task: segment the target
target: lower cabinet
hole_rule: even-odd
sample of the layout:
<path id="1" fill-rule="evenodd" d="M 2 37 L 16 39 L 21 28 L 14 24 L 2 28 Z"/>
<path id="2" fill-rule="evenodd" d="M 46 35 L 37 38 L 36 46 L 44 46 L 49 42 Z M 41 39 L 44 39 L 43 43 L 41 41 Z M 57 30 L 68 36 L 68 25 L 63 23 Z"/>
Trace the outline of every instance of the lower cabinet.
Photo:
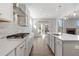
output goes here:
<path id="1" fill-rule="evenodd" d="M 48 33 L 46 39 L 47 37 L 47 43 L 50 47 L 50 35 Z"/>
<path id="2" fill-rule="evenodd" d="M 61 39 L 56 36 L 53 36 L 48 34 L 47 37 L 47 43 L 52 50 L 56 57 L 57 56 L 79 56 L 79 41 L 74 40 L 72 41 L 66 40 L 68 41 L 64 40 L 63 39 L 65 38 Z"/>
<path id="3" fill-rule="evenodd" d="M 46 35 L 47 43 L 49 46 L 49 40 L 50 42 L 49 38 L 49 34 Z"/>
<path id="4" fill-rule="evenodd" d="M 7 55 L 9 56 L 29 56 L 29 54 L 30 54 L 33 43 L 34 36 L 29 36 L 25 38 L 26 40 L 17 47 L 11 52 Z"/>
<path id="5" fill-rule="evenodd" d="M 15 56 L 15 50 L 11 51 L 8 55 L 9 56 Z"/>
<path id="6" fill-rule="evenodd" d="M 63 41 L 60 39 L 56 37 L 55 40 L 55 56 L 79 56 L 79 41 Z"/>
<path id="7" fill-rule="evenodd" d="M 25 42 L 24 42 L 16 48 L 16 56 L 24 56 L 25 54 Z"/>
<path id="8" fill-rule="evenodd" d="M 26 49 L 25 47 L 26 51 L 26 56 L 29 56 L 30 53 L 32 48 L 34 36 L 28 36 L 28 39 L 26 39 Z"/>
<path id="9" fill-rule="evenodd" d="M 54 36 L 52 36 L 51 39 L 51 48 L 53 52 L 54 54 L 55 52 L 54 43 L 55 39 L 54 41 Z"/>
<path id="10" fill-rule="evenodd" d="M 60 39 L 56 38 L 55 41 L 55 56 L 62 56 L 62 41 Z"/>
<path id="11" fill-rule="evenodd" d="M 52 43 L 52 37 L 53 36 L 49 35 L 49 42 L 50 40 L 49 45 L 51 49 Z"/>
<path id="12" fill-rule="evenodd" d="M 46 38 L 47 38 L 47 43 L 51 49 L 54 54 L 54 36 L 53 36 L 49 34 L 48 34 Z"/>
<path id="13" fill-rule="evenodd" d="M 63 56 L 79 56 L 79 41 L 65 41 L 63 44 Z"/>

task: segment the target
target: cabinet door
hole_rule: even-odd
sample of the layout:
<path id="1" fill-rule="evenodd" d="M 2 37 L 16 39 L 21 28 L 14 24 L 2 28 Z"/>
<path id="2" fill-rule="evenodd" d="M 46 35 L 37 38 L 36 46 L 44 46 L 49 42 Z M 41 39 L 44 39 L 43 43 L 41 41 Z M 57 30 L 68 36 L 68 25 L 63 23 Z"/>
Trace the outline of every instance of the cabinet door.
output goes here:
<path id="1" fill-rule="evenodd" d="M 31 36 L 30 34 L 26 39 L 26 55 L 28 56 L 31 50 L 33 44 L 34 36 L 34 35 Z"/>
<path id="2" fill-rule="evenodd" d="M 26 12 L 26 4 L 24 3 L 19 3 L 19 7 L 23 10 L 22 11 Z"/>
<path id="3" fill-rule="evenodd" d="M 64 41 L 63 48 L 63 55 L 66 56 L 79 56 L 79 41 L 66 41 L 65 43 Z"/>
<path id="4" fill-rule="evenodd" d="M 50 37 L 49 41 L 50 39 L 49 45 L 51 49 L 51 42 L 52 44 L 51 39 L 52 41 L 51 34 L 49 37 Z"/>
<path id="5" fill-rule="evenodd" d="M 24 54 L 25 50 L 25 43 L 24 42 L 18 47 L 17 47 L 16 51 L 16 55 L 19 56 L 24 56 L 25 52 Z"/>
<path id="6" fill-rule="evenodd" d="M 25 50 L 24 43 L 21 47 L 21 52 L 23 57 L 25 54 Z"/>
<path id="7" fill-rule="evenodd" d="M 51 39 L 52 44 L 51 42 L 51 48 L 54 54 L 54 36 L 52 36 L 52 41 Z"/>
<path id="8" fill-rule="evenodd" d="M 15 56 L 15 50 L 11 51 L 13 52 L 10 52 L 8 56 Z"/>
<path id="9" fill-rule="evenodd" d="M 47 38 L 48 44 L 50 47 L 50 35 L 48 33 Z"/>
<path id="10" fill-rule="evenodd" d="M 29 54 L 28 49 L 29 51 L 28 47 L 29 49 L 29 43 L 28 45 L 29 38 L 27 38 L 26 41 L 25 50 L 26 48 L 26 53 L 25 53 L 27 57 Z"/>
<path id="11" fill-rule="evenodd" d="M 20 47 L 21 46 L 17 47 L 16 51 L 16 55 L 19 56 L 21 56 L 21 51 Z"/>
<path id="12" fill-rule="evenodd" d="M 32 43 L 34 43 L 32 41 L 33 37 L 30 37 L 28 43 L 28 51 L 29 55 L 32 47 Z"/>
<path id="13" fill-rule="evenodd" d="M 55 55 L 58 56 L 62 56 L 62 41 L 60 39 L 56 38 L 55 41 Z"/>
<path id="14" fill-rule="evenodd" d="M 26 17 L 24 17 L 18 16 L 18 24 L 21 26 L 26 26 Z"/>
<path id="15" fill-rule="evenodd" d="M 13 4 L 11 3 L 0 3 L 0 15 L 1 13 L 0 18 L 2 18 L 10 21 L 13 20 Z"/>

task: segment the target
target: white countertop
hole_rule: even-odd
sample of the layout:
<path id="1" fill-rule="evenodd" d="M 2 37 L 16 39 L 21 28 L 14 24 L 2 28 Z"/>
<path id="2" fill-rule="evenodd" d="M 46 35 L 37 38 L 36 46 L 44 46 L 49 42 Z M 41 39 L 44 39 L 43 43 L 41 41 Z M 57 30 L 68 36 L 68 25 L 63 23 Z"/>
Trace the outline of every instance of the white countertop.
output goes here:
<path id="1" fill-rule="evenodd" d="M 70 34 L 66 35 L 68 34 L 62 34 L 64 35 L 57 36 L 53 35 L 56 37 L 64 41 L 79 41 L 79 35 L 68 35 Z"/>
<path id="2" fill-rule="evenodd" d="M 11 52 L 13 50 L 21 44 L 24 40 L 25 39 L 0 39 L 0 56 L 4 56 Z"/>
<path id="3" fill-rule="evenodd" d="M 51 34 L 53 33 L 48 33 L 48 34 L 58 38 L 64 41 L 79 41 L 79 35 L 75 35 L 63 33 L 62 35 L 58 36 Z M 56 34 L 57 34 L 57 33 L 56 32 Z"/>

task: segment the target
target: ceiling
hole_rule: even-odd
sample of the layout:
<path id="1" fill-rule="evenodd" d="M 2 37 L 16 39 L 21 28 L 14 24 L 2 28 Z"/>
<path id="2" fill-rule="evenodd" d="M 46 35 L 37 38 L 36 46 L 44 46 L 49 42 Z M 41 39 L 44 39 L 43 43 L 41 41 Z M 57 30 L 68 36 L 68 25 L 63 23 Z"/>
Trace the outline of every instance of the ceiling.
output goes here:
<path id="1" fill-rule="evenodd" d="M 32 18 L 56 18 L 61 17 L 72 12 L 74 10 L 79 10 L 79 4 L 75 3 L 26 3 L 26 5 L 28 8 L 30 12 Z"/>

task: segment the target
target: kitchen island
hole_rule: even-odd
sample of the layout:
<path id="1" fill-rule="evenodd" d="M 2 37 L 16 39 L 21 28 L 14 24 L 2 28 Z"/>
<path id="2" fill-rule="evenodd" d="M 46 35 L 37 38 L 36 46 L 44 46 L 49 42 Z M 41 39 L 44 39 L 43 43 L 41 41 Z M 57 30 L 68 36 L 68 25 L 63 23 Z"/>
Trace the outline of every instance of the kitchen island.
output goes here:
<path id="1" fill-rule="evenodd" d="M 55 56 L 79 56 L 79 35 L 66 34 L 64 33 L 61 35 L 48 34 L 49 39 L 48 40 L 48 44 L 52 51 L 54 52 Z"/>

